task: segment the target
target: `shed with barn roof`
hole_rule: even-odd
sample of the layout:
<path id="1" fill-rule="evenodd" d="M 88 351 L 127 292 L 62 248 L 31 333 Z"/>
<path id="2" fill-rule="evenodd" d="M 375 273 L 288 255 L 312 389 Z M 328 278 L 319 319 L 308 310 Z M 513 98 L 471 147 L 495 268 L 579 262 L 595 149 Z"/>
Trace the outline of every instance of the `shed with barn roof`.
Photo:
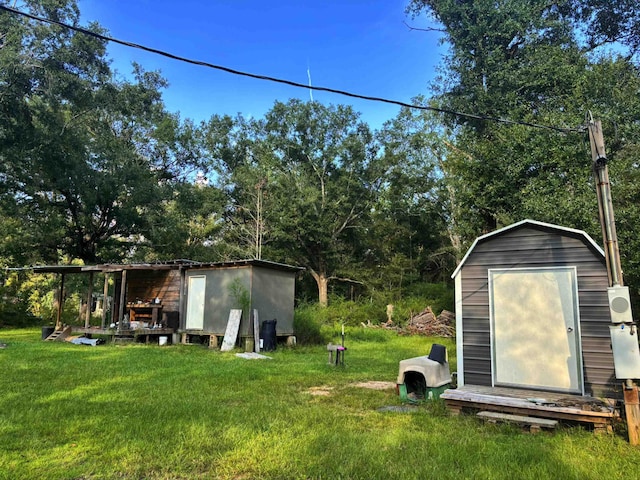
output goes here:
<path id="1" fill-rule="evenodd" d="M 588 396 L 613 398 L 620 397 L 620 387 L 616 379 L 609 327 L 611 320 L 607 293 L 608 276 L 603 249 L 587 234 L 581 230 L 529 220 L 525 220 L 477 238 L 452 275 L 455 282 L 458 386 L 473 385 L 492 387 L 519 388 Z"/>

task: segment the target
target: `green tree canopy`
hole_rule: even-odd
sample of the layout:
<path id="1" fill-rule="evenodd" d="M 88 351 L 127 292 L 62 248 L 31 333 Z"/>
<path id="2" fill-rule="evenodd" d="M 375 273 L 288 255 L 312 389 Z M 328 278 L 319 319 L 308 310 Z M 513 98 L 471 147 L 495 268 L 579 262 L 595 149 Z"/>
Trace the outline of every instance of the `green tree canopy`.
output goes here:
<path id="1" fill-rule="evenodd" d="M 61 253 L 88 261 L 121 258 L 128 250 L 130 237 L 147 231 L 147 213 L 161 207 L 163 186 L 184 175 L 187 167 L 198 162 L 199 156 L 192 141 L 194 126 L 165 110 L 161 95 L 166 83 L 159 74 L 134 65 L 134 82 L 118 79 L 110 69 L 103 41 L 62 27 L 35 22 L 2 11 L 0 21 L 3 42 L 0 51 L 0 207 L 6 219 L 19 221 L 17 234 L 6 238 L 1 247 L 14 262 L 55 261 Z M 79 11 L 75 0 L 49 0 L 23 3 L 33 13 L 75 25 L 79 24 Z M 20 251 L 33 252 L 35 247 L 39 256 L 19 254 Z M 102 31 L 96 23 L 90 29 Z"/>

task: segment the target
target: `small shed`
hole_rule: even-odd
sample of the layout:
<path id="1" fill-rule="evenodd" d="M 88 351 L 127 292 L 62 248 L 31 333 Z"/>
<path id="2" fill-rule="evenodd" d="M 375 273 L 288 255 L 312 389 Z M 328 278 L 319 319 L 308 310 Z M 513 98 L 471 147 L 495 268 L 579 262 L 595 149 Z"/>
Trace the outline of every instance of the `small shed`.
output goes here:
<path id="1" fill-rule="evenodd" d="M 57 297 L 63 298 L 65 279 L 69 274 L 83 274 L 89 276 L 89 290 L 85 299 L 88 305 L 92 304 L 94 275 L 104 276 L 103 303 L 109 303 L 111 314 L 107 318 L 107 309 L 103 308 L 100 328 L 90 325 L 91 308 L 87 307 L 84 327 L 74 327 L 74 331 L 80 333 L 108 333 L 107 325 L 111 323 L 127 324 L 127 320 L 136 322 L 136 328 L 161 327 L 150 331 L 163 334 L 177 332 L 198 336 L 224 336 L 231 309 L 243 309 L 243 315 L 239 333 L 240 338 L 253 336 L 249 313 L 257 309 L 260 321 L 276 320 L 276 336 L 294 336 L 293 326 L 295 283 L 295 275 L 302 268 L 263 260 L 247 260 L 207 263 L 183 260 L 151 264 L 121 264 L 36 266 L 31 269 L 39 273 L 55 273 L 60 275 L 60 285 Z M 58 324 L 64 303 L 58 301 Z"/>
<path id="2" fill-rule="evenodd" d="M 608 277 L 604 252 L 585 231 L 529 220 L 524 220 L 476 239 L 453 274 L 455 285 L 458 385 L 518 388 L 600 397 L 615 398 L 621 396 L 616 380 L 609 328 L 611 322 L 607 295 Z"/>
<path id="3" fill-rule="evenodd" d="M 187 269 L 185 275 L 186 292 L 184 308 L 185 314 L 180 321 L 180 331 L 187 334 L 224 336 L 231 309 L 243 309 L 243 316 L 239 331 L 239 337 L 249 337 L 253 335 L 250 319 L 251 311 L 257 310 L 260 322 L 267 320 L 276 320 L 276 336 L 294 336 L 293 320 L 294 312 L 295 274 L 302 269 L 293 266 L 259 260 L 245 260 L 241 261 L 194 265 Z"/>

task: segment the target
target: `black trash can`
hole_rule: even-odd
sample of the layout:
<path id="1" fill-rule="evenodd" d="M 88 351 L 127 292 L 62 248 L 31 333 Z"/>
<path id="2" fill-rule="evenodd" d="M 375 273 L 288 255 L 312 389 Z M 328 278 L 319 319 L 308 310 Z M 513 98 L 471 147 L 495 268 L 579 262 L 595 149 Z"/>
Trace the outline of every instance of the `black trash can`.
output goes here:
<path id="1" fill-rule="evenodd" d="M 42 340 L 44 340 L 50 336 L 55 331 L 55 327 L 53 326 L 43 326 L 42 329 Z"/>
<path id="2" fill-rule="evenodd" d="M 277 320 L 276 319 L 272 320 L 267 320 L 263 321 L 261 325 L 260 336 L 263 342 L 261 350 L 266 351 L 272 351 L 276 349 L 277 340 L 276 331 L 276 326 Z"/>

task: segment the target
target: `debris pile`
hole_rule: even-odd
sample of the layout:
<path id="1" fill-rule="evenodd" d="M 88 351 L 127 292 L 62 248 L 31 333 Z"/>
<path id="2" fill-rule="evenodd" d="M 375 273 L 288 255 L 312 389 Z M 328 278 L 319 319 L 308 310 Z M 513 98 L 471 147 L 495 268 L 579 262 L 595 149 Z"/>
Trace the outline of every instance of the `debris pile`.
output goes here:
<path id="1" fill-rule="evenodd" d="M 409 334 L 430 336 L 447 337 L 452 337 L 455 335 L 454 322 L 454 313 L 445 310 L 436 317 L 431 308 L 427 307 L 424 311 L 410 318 L 404 330 Z"/>
<path id="2" fill-rule="evenodd" d="M 396 325 L 391 319 L 380 325 L 373 325 L 370 321 L 366 324 L 362 323 L 362 327 L 373 328 L 380 328 L 397 331 L 399 334 L 412 335 L 418 335 L 442 337 L 455 337 L 455 314 L 444 309 L 437 317 L 429 306 L 428 307 L 417 315 L 412 315 L 405 326 Z"/>

